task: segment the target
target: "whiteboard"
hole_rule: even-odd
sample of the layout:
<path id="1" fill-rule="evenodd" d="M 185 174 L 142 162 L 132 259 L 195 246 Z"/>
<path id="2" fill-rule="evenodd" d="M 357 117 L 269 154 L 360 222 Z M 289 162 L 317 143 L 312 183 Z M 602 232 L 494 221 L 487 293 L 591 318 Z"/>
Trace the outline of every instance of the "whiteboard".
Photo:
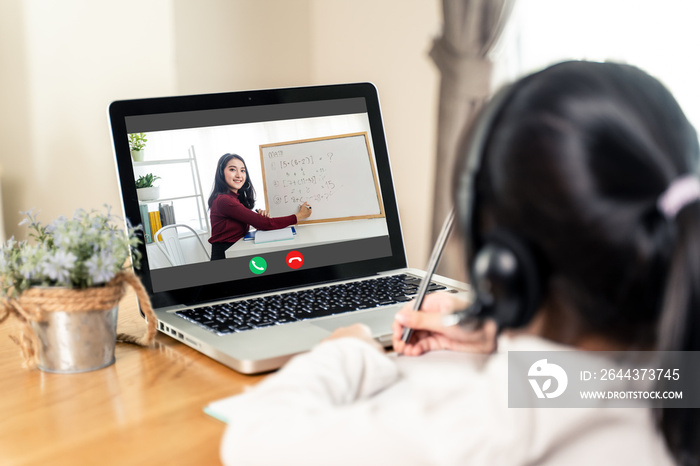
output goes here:
<path id="1" fill-rule="evenodd" d="M 363 132 L 318 138 L 259 145 L 266 207 L 272 217 L 295 214 L 302 203 L 307 202 L 313 207 L 312 215 L 300 224 L 384 217 L 384 211 L 367 133 Z"/>

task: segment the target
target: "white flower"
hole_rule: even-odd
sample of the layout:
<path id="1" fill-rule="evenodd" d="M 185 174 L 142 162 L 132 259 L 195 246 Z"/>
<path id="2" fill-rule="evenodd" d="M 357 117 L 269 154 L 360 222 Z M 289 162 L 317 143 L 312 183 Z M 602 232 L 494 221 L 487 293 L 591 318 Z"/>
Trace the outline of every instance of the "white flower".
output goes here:
<path id="1" fill-rule="evenodd" d="M 39 245 L 30 245 L 24 242 L 20 243 L 21 248 L 18 255 L 19 269 L 19 274 L 26 280 L 31 280 L 39 276 L 41 272 L 38 270 L 38 266 L 42 261 L 46 254 L 46 250 Z"/>
<path id="2" fill-rule="evenodd" d="M 110 281 L 115 275 L 119 267 L 116 267 L 117 263 L 114 256 L 110 255 L 109 251 L 101 251 L 101 252 L 90 257 L 85 263 L 90 278 L 93 284 L 101 284 Z"/>
<path id="3" fill-rule="evenodd" d="M 84 288 L 103 284 L 111 280 L 123 267 L 130 253 L 140 243 L 130 227 L 126 233 L 115 226 L 115 218 L 108 211 L 107 215 L 92 211 L 77 210 L 72 218 L 60 217 L 44 227 L 37 219 L 34 211 L 24 212 L 25 218 L 22 224 L 27 225 L 33 245 L 26 241 L 18 243 L 12 239 L 4 244 L 0 244 L 0 295 L 5 296 L 17 296 L 25 290 L 34 286 L 67 286 L 73 288 Z M 140 257 L 137 250 L 134 250 L 133 265 L 138 266 Z"/>
<path id="4" fill-rule="evenodd" d="M 78 231 L 67 229 L 57 229 L 52 231 L 54 243 L 58 248 L 69 248 L 74 245 L 79 244 L 82 239 L 80 232 Z"/>
<path id="5" fill-rule="evenodd" d="M 24 219 L 19 222 L 18 226 L 30 225 L 34 224 L 36 222 L 36 218 L 37 212 L 35 209 L 31 209 L 28 211 L 20 211 L 19 213 L 25 217 Z"/>
<path id="6" fill-rule="evenodd" d="M 41 264 L 41 271 L 50 279 L 59 284 L 68 285 L 70 282 L 70 275 L 74 268 L 77 257 L 71 252 L 60 249 L 47 254 Z"/>

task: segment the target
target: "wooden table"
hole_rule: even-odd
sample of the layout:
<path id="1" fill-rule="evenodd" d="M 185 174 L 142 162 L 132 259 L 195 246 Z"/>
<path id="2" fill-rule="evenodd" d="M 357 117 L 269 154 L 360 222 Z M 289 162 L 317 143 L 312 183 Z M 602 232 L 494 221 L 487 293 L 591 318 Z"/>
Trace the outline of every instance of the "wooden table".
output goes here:
<path id="1" fill-rule="evenodd" d="M 265 376 L 248 376 L 237 373 L 163 334 L 159 334 L 153 349 L 118 343 L 116 349 L 116 363 L 104 369 L 80 374 L 54 374 L 22 368 L 19 349 L 8 335 L 16 333 L 16 320 L 0 325 L 0 464 L 5 465 L 136 465 L 213 465 L 220 464 L 218 449 L 225 425 L 203 413 L 202 408 L 211 401 L 238 393 L 261 380 Z M 120 305 L 118 331 L 140 336 L 146 325 L 138 314 L 134 295 L 127 295 Z"/>

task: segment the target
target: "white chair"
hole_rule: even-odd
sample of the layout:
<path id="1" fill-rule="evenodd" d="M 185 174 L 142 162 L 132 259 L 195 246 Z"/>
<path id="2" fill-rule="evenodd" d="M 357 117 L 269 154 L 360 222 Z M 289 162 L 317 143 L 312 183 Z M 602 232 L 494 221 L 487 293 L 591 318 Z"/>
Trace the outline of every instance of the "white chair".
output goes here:
<path id="1" fill-rule="evenodd" d="M 163 227 L 156 232 L 153 236 L 154 242 L 170 263 L 173 266 L 183 265 L 187 263 L 184 255 L 180 238 L 177 231 L 178 228 L 185 228 L 191 231 L 201 246 L 208 260 L 210 260 L 210 255 L 201 239 L 195 230 L 187 224 L 171 224 Z M 163 240 L 157 240 L 160 236 Z"/>

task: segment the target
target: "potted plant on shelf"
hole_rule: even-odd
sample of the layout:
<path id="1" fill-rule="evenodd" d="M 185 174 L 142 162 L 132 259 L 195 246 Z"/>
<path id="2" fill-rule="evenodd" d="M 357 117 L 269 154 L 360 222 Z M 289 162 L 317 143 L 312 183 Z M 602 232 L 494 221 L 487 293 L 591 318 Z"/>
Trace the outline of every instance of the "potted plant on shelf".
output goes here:
<path id="1" fill-rule="evenodd" d="M 133 161 L 138 162 L 144 160 L 144 153 L 147 140 L 145 133 L 132 133 L 128 135 L 129 145 L 131 156 Z"/>
<path id="2" fill-rule="evenodd" d="M 10 240 L 0 247 L 0 324 L 13 314 L 20 322 L 19 337 L 13 338 L 20 347 L 26 368 L 36 366 L 47 372 L 72 373 L 99 369 L 114 363 L 114 343 L 118 340 L 145 345 L 152 344 L 156 331 L 156 320 L 147 294 L 141 283 L 128 266 L 127 260 L 131 255 L 134 266 L 138 265 L 140 258 L 135 248 L 139 241 L 131 228 L 126 232 L 113 225 L 115 218 L 107 210 L 107 214 L 78 210 L 72 218 L 61 217 L 48 225 L 39 224 L 33 212 L 25 212 L 26 218 L 21 224 L 29 225 L 31 242 Z M 142 338 L 116 334 L 118 304 L 128 285 L 134 288 L 147 321 L 147 331 Z"/>
<path id="3" fill-rule="evenodd" d="M 159 187 L 153 185 L 157 179 L 161 178 L 150 173 L 141 176 L 136 180 L 137 196 L 140 201 L 149 201 L 153 200 L 158 199 L 159 195 Z"/>

